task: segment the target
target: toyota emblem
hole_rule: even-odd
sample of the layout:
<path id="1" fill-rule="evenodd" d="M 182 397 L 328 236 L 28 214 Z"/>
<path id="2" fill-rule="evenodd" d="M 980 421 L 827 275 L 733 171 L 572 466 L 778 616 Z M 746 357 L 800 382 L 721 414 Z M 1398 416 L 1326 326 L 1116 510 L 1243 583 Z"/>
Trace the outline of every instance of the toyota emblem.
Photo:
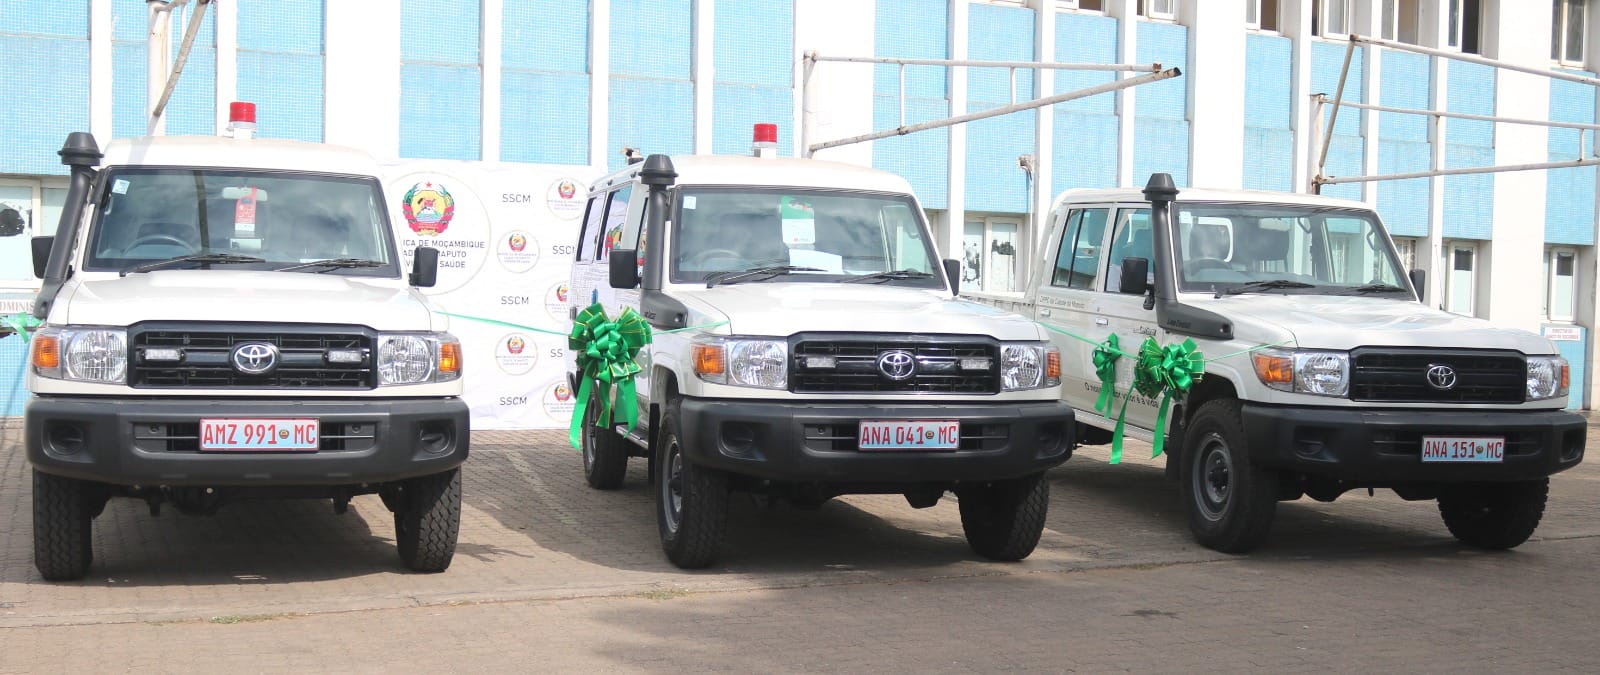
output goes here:
<path id="1" fill-rule="evenodd" d="M 1428 384 L 1435 389 L 1443 391 L 1452 389 L 1457 383 L 1457 374 L 1452 366 L 1444 364 L 1430 364 L 1426 374 Z"/>
<path id="2" fill-rule="evenodd" d="M 235 347 L 232 353 L 231 360 L 235 369 L 242 374 L 251 375 L 264 375 L 273 370 L 277 364 L 278 356 L 278 349 L 270 343 L 254 342 L 240 344 Z"/>
<path id="3" fill-rule="evenodd" d="M 916 362 L 914 356 L 909 352 L 901 350 L 883 352 L 877 359 L 877 367 L 881 374 L 892 381 L 903 381 L 912 377 L 916 371 Z"/>

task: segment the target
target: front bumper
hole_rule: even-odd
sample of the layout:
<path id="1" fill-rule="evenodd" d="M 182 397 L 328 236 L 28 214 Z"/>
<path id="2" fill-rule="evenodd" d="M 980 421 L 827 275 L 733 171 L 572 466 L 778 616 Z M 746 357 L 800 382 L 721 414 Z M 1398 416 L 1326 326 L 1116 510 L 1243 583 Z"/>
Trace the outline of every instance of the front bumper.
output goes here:
<path id="1" fill-rule="evenodd" d="M 1074 415 L 1070 407 L 1058 401 L 996 404 L 920 404 L 857 402 L 760 402 L 687 398 L 681 402 L 683 453 L 697 463 L 740 474 L 778 481 L 845 483 L 967 482 L 1009 479 L 1042 472 L 1069 459 L 1073 443 Z M 923 451 L 863 451 L 858 449 L 857 436 L 860 420 L 960 420 L 960 449 Z"/>
<path id="2" fill-rule="evenodd" d="M 338 485 L 386 482 L 447 471 L 464 463 L 469 453 L 470 420 L 467 405 L 459 399 L 297 400 L 129 399 L 37 396 L 28 405 L 24 422 L 28 460 L 42 472 L 117 485 L 264 486 Z M 201 418 L 314 418 L 319 419 L 321 446 L 316 452 L 200 452 L 196 439 Z"/>
<path id="3" fill-rule="evenodd" d="M 1245 404 L 1242 415 L 1250 456 L 1256 464 L 1351 482 L 1367 483 L 1515 481 L 1541 479 L 1577 465 L 1583 457 L 1587 427 L 1583 417 L 1566 411 L 1390 410 L 1280 407 Z M 1421 459 L 1422 436 L 1505 437 L 1506 449 L 1502 463 L 1423 463 Z"/>

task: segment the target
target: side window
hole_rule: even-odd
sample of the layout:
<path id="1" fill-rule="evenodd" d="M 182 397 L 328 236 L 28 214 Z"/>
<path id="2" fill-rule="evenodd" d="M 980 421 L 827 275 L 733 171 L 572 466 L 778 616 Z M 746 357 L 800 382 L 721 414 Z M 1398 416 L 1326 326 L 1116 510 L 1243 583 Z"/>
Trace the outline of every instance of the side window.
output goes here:
<path id="1" fill-rule="evenodd" d="M 592 261 L 595 257 L 596 244 L 598 237 L 599 225 L 602 221 L 605 202 L 607 195 L 603 193 L 595 193 L 590 196 L 587 204 L 583 227 L 579 237 L 578 261 Z"/>
<path id="2" fill-rule="evenodd" d="M 1120 292 L 1120 284 L 1122 261 L 1126 258 L 1142 258 L 1148 261 L 1151 272 L 1148 278 L 1149 283 L 1154 283 L 1153 235 L 1148 209 L 1121 210 L 1110 247 L 1110 261 L 1105 288 L 1107 292 Z"/>
<path id="3" fill-rule="evenodd" d="M 625 227 L 628 204 L 632 191 L 632 184 L 612 192 L 606 210 L 600 242 L 596 259 L 602 261 L 609 259 L 610 251 L 622 243 Z"/>
<path id="4" fill-rule="evenodd" d="M 1102 244 L 1109 213 L 1108 209 L 1086 209 L 1075 215 L 1069 214 L 1068 232 L 1063 235 L 1062 250 L 1058 253 L 1057 268 L 1052 280 L 1053 285 L 1082 290 L 1092 289 L 1097 278 L 1102 255 Z M 1067 266 L 1064 278 L 1062 268 L 1064 262 Z M 1069 256 L 1071 260 L 1063 260 Z"/>

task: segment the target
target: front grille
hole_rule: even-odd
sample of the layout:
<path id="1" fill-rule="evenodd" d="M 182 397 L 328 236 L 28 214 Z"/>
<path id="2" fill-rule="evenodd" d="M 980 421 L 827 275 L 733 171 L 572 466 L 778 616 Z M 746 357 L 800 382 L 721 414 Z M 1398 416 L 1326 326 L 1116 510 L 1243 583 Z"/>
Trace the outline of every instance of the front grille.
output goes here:
<path id="1" fill-rule="evenodd" d="M 141 451 L 153 453 L 200 453 L 200 422 L 138 422 L 133 425 L 134 444 Z M 377 425 L 375 421 L 321 421 L 319 425 L 318 452 L 365 451 L 376 447 Z"/>
<path id="2" fill-rule="evenodd" d="M 1523 356 L 1514 352 L 1479 350 L 1443 350 L 1359 349 L 1352 352 L 1351 399 L 1358 401 L 1447 403 L 1520 403 L 1524 401 L 1526 390 L 1526 364 Z M 1443 390 L 1430 384 L 1429 370 L 1436 366 L 1446 366 L 1455 372 L 1455 385 Z"/>
<path id="3" fill-rule="evenodd" d="M 144 326 L 130 330 L 130 385 L 136 388 L 369 389 L 375 386 L 374 359 L 374 335 L 357 327 L 253 328 L 233 330 L 204 327 Z M 232 362 L 233 348 L 243 343 L 267 343 L 275 346 L 279 353 L 277 367 L 264 375 L 248 375 L 237 370 Z M 328 353 L 332 350 L 356 350 L 362 354 L 359 363 L 330 363 Z M 176 362 L 147 359 L 148 349 L 177 349 L 182 357 Z"/>
<path id="4" fill-rule="evenodd" d="M 978 341 L 966 336 L 919 338 L 908 336 L 897 339 L 838 337 L 810 338 L 803 336 L 795 341 L 791 363 L 790 391 L 797 393 L 856 393 L 879 392 L 946 393 L 997 393 L 1000 389 L 998 343 Z M 877 365 L 880 355 L 895 351 L 905 351 L 915 359 L 916 371 L 909 379 L 895 381 L 881 373 Z M 961 359 L 989 359 L 987 369 L 961 369 Z M 833 361 L 829 366 L 807 365 L 816 361 Z"/>

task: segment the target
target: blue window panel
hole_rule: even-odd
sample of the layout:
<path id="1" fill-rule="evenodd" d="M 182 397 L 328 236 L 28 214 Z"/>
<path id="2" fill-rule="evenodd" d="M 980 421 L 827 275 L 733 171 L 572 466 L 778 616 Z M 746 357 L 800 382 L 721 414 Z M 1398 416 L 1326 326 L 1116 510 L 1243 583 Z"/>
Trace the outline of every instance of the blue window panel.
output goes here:
<path id="1" fill-rule="evenodd" d="M 967 209 L 977 211 L 1028 212 L 1027 177 L 1018 165 L 1017 156 L 1034 152 L 1036 111 L 1026 111 L 968 123 L 965 169 L 965 203 Z M 1023 8 L 973 3 L 969 10 L 969 57 L 976 60 L 1033 61 L 1035 11 Z M 968 73 L 968 112 L 974 112 L 1011 104 L 1011 70 L 999 68 L 969 68 Z M 1016 101 L 1025 101 L 1034 98 L 1032 71 L 1019 69 L 1014 74 Z"/>
<path id="2" fill-rule="evenodd" d="M 1549 170 L 1547 174 L 1545 241 L 1553 244 L 1590 245 L 1594 244 L 1596 170 L 1593 166 Z M 1594 90 L 1586 85 L 1560 80 L 1550 80 L 1550 119 L 1555 121 L 1593 123 L 1596 119 Z M 1549 160 L 1554 161 L 1579 159 L 1580 131 L 1575 129 L 1549 128 L 1548 133 Z M 1594 148 L 1595 132 L 1584 132 L 1588 148 Z M 1594 78 L 1594 73 L 1583 72 L 1578 74 Z"/>
<path id="3" fill-rule="evenodd" d="M 588 0 L 543 0 L 539 2 L 514 1 L 504 3 L 502 27 L 502 69 L 578 72 L 588 72 L 590 13 Z"/>
<path id="4" fill-rule="evenodd" d="M 324 52 L 323 36 L 324 0 L 246 0 L 236 3 L 238 14 L 238 48 L 244 50 L 320 55 Z"/>
<path id="5" fill-rule="evenodd" d="M 1587 388 L 1584 383 L 1588 336 L 1588 328 L 1583 326 L 1563 326 L 1577 329 L 1580 336 L 1580 340 L 1568 340 L 1554 341 L 1560 355 L 1567 359 L 1569 363 L 1570 380 L 1568 410 L 1580 410 L 1585 403 Z"/>
<path id="6" fill-rule="evenodd" d="M 728 84 L 716 84 L 713 94 L 715 110 L 713 148 L 713 154 L 749 154 L 753 138 L 753 125 L 759 123 L 773 123 L 778 125 L 778 146 L 780 155 L 792 155 L 793 131 L 788 121 L 793 118 L 793 102 L 791 90 Z"/>
<path id="7" fill-rule="evenodd" d="M 902 58 L 948 58 L 948 3 L 941 0 L 876 0 L 874 52 L 876 56 Z M 941 128 L 872 142 L 873 167 L 906 177 L 925 208 L 948 208 L 948 188 L 949 128 Z M 899 68 L 889 65 L 876 65 L 874 69 L 873 130 L 893 129 L 901 124 L 900 111 L 903 104 L 905 111 L 904 124 L 913 124 L 949 116 L 949 108 L 946 68 L 935 66 L 909 66 L 905 68 L 905 99 L 899 97 Z"/>
<path id="8" fill-rule="evenodd" d="M 1487 206 L 1494 189 L 1494 174 L 1443 177 L 1444 193 L 1443 233 L 1448 238 L 1489 239 L 1492 233 L 1492 209 Z M 1447 108 L 1451 111 L 1493 116 L 1496 80 L 1494 67 L 1479 64 L 1452 62 L 1448 65 L 1447 90 Z M 1445 133 L 1444 168 L 1457 168 L 1494 165 L 1494 126 L 1492 122 L 1471 120 L 1447 119 L 1444 123 Z"/>
<path id="9" fill-rule="evenodd" d="M 1050 191 L 1053 195 L 1070 188 L 1115 186 L 1117 177 L 1119 128 L 1114 94 L 1102 94 L 1053 106 L 1053 167 Z M 1111 17 L 1064 12 L 1055 14 L 1056 28 L 1055 57 L 1058 62 L 1087 63 L 1117 63 L 1118 20 Z M 1054 93 L 1058 94 L 1112 82 L 1116 76 L 1111 72 L 1057 70 L 1054 76 Z"/>
<path id="10" fill-rule="evenodd" d="M 744 0 L 717 0 L 715 14 L 715 70 L 713 136 L 713 152 L 717 154 L 745 154 L 749 152 L 754 123 L 775 123 L 779 128 L 778 150 L 780 155 L 792 155 L 793 79 L 792 45 L 793 7 L 789 1 L 754 3 Z"/>
<path id="11" fill-rule="evenodd" d="M 89 0 L 52 0 L 48 2 L 24 2 L 20 0 L 6 0 L 0 10 L 0 33 L 87 39 L 89 27 Z"/>
<path id="12" fill-rule="evenodd" d="M 1361 125 L 1364 112 L 1356 109 L 1340 109 L 1323 172 L 1330 176 L 1353 176 L 1362 174 L 1366 140 L 1361 135 Z M 1327 92 L 1331 98 L 1338 89 L 1347 48 L 1343 44 L 1321 41 L 1312 43 L 1311 56 L 1312 92 Z M 1345 100 L 1362 102 L 1361 94 L 1364 89 L 1364 49 L 1353 52 L 1348 75 L 1344 83 L 1343 94 Z M 1326 195 L 1350 199 L 1360 199 L 1362 190 L 1359 184 L 1326 185 L 1321 192 Z M 1326 133 L 1332 114 L 1332 105 L 1324 107 L 1321 129 Z"/>
<path id="13" fill-rule="evenodd" d="M 613 75 L 686 80 L 691 77 L 692 19 L 692 0 L 612 0 L 610 35 L 611 48 L 610 67 Z"/>
<path id="14" fill-rule="evenodd" d="M 1288 38 L 1251 34 L 1246 39 L 1245 103 L 1243 169 L 1243 187 L 1250 189 L 1293 191 L 1293 154 L 1291 69 L 1292 43 Z"/>
<path id="15" fill-rule="evenodd" d="M 214 135 L 217 131 L 216 120 L 215 81 L 216 59 L 214 48 L 202 48 L 195 46 L 191 50 L 183 72 L 163 114 L 165 119 L 165 130 L 167 135 Z"/>
<path id="16" fill-rule="evenodd" d="M 924 208 L 948 208 L 948 173 L 949 127 L 873 141 L 873 167 L 900 175 L 909 181 Z M 905 102 L 906 123 L 911 124 L 949 116 L 948 102 L 943 99 L 910 99 Z M 875 96 L 873 129 L 889 129 L 898 125 L 898 100 L 891 96 Z"/>
<path id="17" fill-rule="evenodd" d="M 1133 184 L 1144 185 L 1152 173 L 1163 172 L 1171 175 L 1177 186 L 1189 185 L 1189 128 L 1187 104 L 1188 78 L 1180 77 L 1141 86 L 1136 89 Z M 1140 21 L 1137 25 L 1137 63 L 1157 63 L 1187 71 L 1188 29 L 1180 25 L 1156 22 Z"/>
<path id="18" fill-rule="evenodd" d="M 145 42 L 148 31 L 148 6 L 146 0 L 113 0 L 112 10 L 113 14 L 113 41 L 136 41 L 141 43 Z"/>
<path id="19" fill-rule="evenodd" d="M 402 157 L 417 158 L 471 160 L 481 160 L 481 75 L 477 67 L 412 64 L 403 64 L 401 68 L 401 84 L 400 153 Z"/>
<path id="20" fill-rule="evenodd" d="M 589 76 L 584 73 L 506 71 L 502 73 L 501 161 L 561 164 L 589 164 Z"/>
<path id="21" fill-rule="evenodd" d="M 119 138 L 146 136 L 147 80 L 147 57 L 144 43 L 113 42 L 113 81 L 112 85 L 113 101 L 113 136 Z"/>
<path id="22" fill-rule="evenodd" d="M 13 336 L 0 340 L 0 417 L 21 417 L 31 396 L 24 382 L 26 369 L 28 345 L 22 340 Z"/>
<path id="23" fill-rule="evenodd" d="M 1432 151 L 1428 136 L 1428 118 L 1420 115 L 1387 114 L 1379 116 L 1377 173 L 1384 174 L 1425 171 L 1431 169 Z M 1429 233 L 1430 181 L 1426 177 L 1399 181 L 1380 181 L 1375 184 L 1378 212 L 1394 236 L 1424 237 Z M 1383 56 L 1379 95 L 1381 105 L 1414 109 L 1431 109 L 1431 68 L 1428 56 L 1387 50 Z"/>
<path id="24" fill-rule="evenodd" d="M 793 4 L 788 0 L 766 0 L 762 2 L 750 2 L 746 0 L 717 0 L 715 6 L 715 69 L 717 82 L 752 84 L 768 86 L 789 86 L 793 79 Z"/>
<path id="25" fill-rule="evenodd" d="M 480 14 L 481 0 L 400 0 L 402 61 L 439 64 L 476 65 L 480 63 L 479 47 L 481 28 Z"/>
<path id="26" fill-rule="evenodd" d="M 1428 56 L 1390 50 L 1384 52 L 1381 64 L 1380 105 L 1416 109 L 1431 109 L 1432 75 Z M 1428 139 L 1428 117 L 1421 115 L 1397 114 L 1384 114 L 1379 116 L 1379 138 L 1427 143 Z"/>
<path id="27" fill-rule="evenodd" d="M 324 136 L 323 60 L 320 55 L 242 51 L 238 55 L 238 93 L 240 100 L 252 102 L 257 106 L 257 136 L 265 138 L 277 138 L 321 142 Z"/>
<path id="28" fill-rule="evenodd" d="M 876 0 L 874 53 L 878 57 L 948 59 L 948 4 L 942 0 Z M 946 68 L 941 66 L 906 66 L 904 70 L 906 96 L 915 98 L 938 99 L 948 97 Z M 895 97 L 900 90 L 900 67 L 880 63 L 874 67 L 874 94 Z"/>
<path id="29" fill-rule="evenodd" d="M 6 104 L 0 110 L 0 173 L 41 174 L 66 174 L 57 153 L 69 132 L 89 130 L 89 41 L 85 39 L 12 35 L 0 35 L 0 53 L 14 56 L 0 60 L 0 89 L 8 93 Z"/>
<path id="30" fill-rule="evenodd" d="M 627 162 L 619 150 L 624 146 L 636 148 L 643 153 L 689 154 L 693 152 L 693 85 L 685 80 L 649 79 L 612 76 L 609 87 L 609 142 L 613 151 L 607 151 L 607 164 L 610 169 L 620 169 Z"/>

